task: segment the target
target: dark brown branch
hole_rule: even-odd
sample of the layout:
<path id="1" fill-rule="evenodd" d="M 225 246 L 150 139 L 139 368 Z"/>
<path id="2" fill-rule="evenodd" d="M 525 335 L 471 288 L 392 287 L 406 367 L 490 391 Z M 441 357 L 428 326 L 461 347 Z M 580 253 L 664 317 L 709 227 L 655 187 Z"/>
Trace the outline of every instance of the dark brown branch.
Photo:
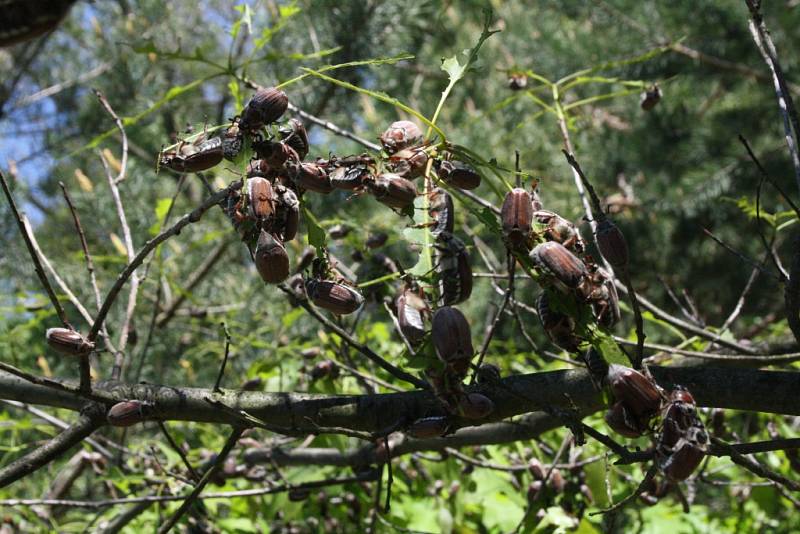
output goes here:
<path id="1" fill-rule="evenodd" d="M 1 184 L 8 203 L 13 213 L 21 234 L 24 240 L 33 263 L 35 271 L 53 306 L 58 316 L 62 323 L 66 328 L 73 329 L 68 319 L 65 311 L 58 299 L 50 283 L 45 274 L 38 256 L 36 253 L 30 237 L 27 232 L 20 213 L 12 196 L 7 182 L 2 172 L 0 172 L 0 184 Z"/>
<path id="2" fill-rule="evenodd" d="M 82 412 L 77 421 L 65 430 L 44 444 L 0 469 L 0 489 L 32 473 L 51 462 L 82 441 L 103 424 L 103 411 L 92 406 Z"/>
<path id="3" fill-rule="evenodd" d="M 758 476 L 768 479 L 785 486 L 793 491 L 800 491 L 800 483 L 789 479 L 771 470 L 764 467 L 756 461 L 746 457 L 740 452 L 730 445 L 719 439 L 712 436 L 711 441 L 712 445 L 722 451 L 730 457 L 732 461 L 750 471 Z"/>
<path id="4" fill-rule="evenodd" d="M 244 429 L 240 427 L 235 427 L 228 438 L 228 439 L 211 466 L 203 475 L 192 491 L 186 498 L 178 509 L 166 522 L 162 524 L 158 530 L 158 534 L 165 534 L 170 531 L 181 518 L 191 505 L 196 501 L 200 494 L 212 477 L 221 467 L 236 444 Z"/>
<path id="5" fill-rule="evenodd" d="M 200 220 L 205 212 L 227 197 L 229 191 L 240 186 L 239 181 L 234 183 L 208 197 L 198 208 L 183 216 L 171 227 L 145 243 L 139 252 L 120 274 L 115 283 L 109 291 L 87 337 L 92 341 L 96 338 L 103 323 L 121 289 L 136 269 L 142 264 L 145 259 L 157 246 L 171 237 L 179 234 L 184 227 Z"/>
<path id="6" fill-rule="evenodd" d="M 213 392 L 217 393 L 221 392 L 220 385 L 224 376 L 224 372 L 229 356 L 231 337 L 226 324 L 222 321 L 221 326 L 224 332 L 225 340 L 224 355 L 223 360 L 220 366 L 219 372 L 213 388 Z"/>

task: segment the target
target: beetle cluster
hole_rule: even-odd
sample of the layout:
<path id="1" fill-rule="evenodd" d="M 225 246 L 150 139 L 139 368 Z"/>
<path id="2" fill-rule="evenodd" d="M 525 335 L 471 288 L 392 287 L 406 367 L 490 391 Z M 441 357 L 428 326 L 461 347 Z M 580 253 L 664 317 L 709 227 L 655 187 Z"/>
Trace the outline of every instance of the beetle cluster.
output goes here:
<path id="1" fill-rule="evenodd" d="M 703 423 L 698 417 L 694 398 L 685 387 L 677 386 L 667 394 L 648 376 L 636 370 L 612 363 L 609 367 L 605 379 L 615 400 L 605 415 L 606 422 L 613 430 L 626 437 L 636 438 L 653 431 L 653 419 L 660 414 L 661 424 L 655 432 L 655 455 L 657 464 L 668 480 L 673 482 L 686 479 L 697 468 L 705 454 L 709 439 Z"/>
<path id="2" fill-rule="evenodd" d="M 538 300 L 537 307 L 544 330 L 553 343 L 569 352 L 576 352 L 583 339 L 579 336 L 576 319 L 559 310 L 555 302 L 570 299 L 579 305 L 588 304 L 596 321 L 609 329 L 620 319 L 618 297 L 612 276 L 586 253 L 586 245 L 578 230 L 571 222 L 554 212 L 544 209 L 535 188 L 532 194 L 518 187 L 511 190 L 505 197 L 501 211 L 503 239 L 508 249 L 516 254 L 528 254 L 546 290 Z"/>

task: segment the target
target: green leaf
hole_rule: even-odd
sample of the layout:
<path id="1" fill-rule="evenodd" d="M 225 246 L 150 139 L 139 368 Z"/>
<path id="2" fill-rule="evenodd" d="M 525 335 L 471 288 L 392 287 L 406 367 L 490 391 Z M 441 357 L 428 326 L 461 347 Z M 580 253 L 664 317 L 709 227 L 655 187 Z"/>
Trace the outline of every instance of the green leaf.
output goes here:
<path id="1" fill-rule="evenodd" d="M 419 250 L 419 254 L 417 262 L 408 272 L 416 276 L 422 277 L 430 273 L 433 269 L 432 254 L 432 246 L 434 239 L 429 229 L 430 219 L 428 210 L 429 198 L 424 194 L 417 197 L 414 202 L 413 208 L 413 214 L 414 226 L 403 229 L 403 238 L 411 245 L 416 246 Z"/>
<path id="2" fill-rule="evenodd" d="M 485 41 L 492 35 L 499 32 L 501 30 L 489 30 L 492 20 L 492 11 L 488 8 L 484 10 L 484 23 L 482 31 L 477 43 L 472 49 L 465 50 L 464 53 L 467 57 L 465 63 L 461 64 L 458 60 L 458 56 L 443 59 L 441 69 L 447 73 L 449 77 L 449 82 L 443 92 L 429 125 L 429 129 L 426 138 L 430 136 L 432 130 L 436 129 L 435 124 L 446 100 L 456 83 L 462 79 L 477 59 L 478 52 Z"/>
<path id="3" fill-rule="evenodd" d="M 319 222 L 304 203 L 302 207 L 308 230 L 308 243 L 316 249 L 318 257 L 321 257 L 324 253 L 324 249 L 326 246 L 326 234 L 324 230 L 320 225 Z"/>

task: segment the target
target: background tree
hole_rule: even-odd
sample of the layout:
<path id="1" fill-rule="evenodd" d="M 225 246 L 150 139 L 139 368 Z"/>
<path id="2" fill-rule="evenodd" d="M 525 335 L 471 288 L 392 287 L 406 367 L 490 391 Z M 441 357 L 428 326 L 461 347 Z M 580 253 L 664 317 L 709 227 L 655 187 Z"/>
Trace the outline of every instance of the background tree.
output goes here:
<path id="1" fill-rule="evenodd" d="M 452 420 L 452 435 L 416 440 L 401 433 L 414 419 L 443 411 L 430 392 L 388 393 L 413 387 L 375 364 L 374 355 L 422 380 L 381 299 L 393 297 L 397 279 L 360 288 L 370 300 L 357 316 L 311 315 L 274 286 L 264 286 L 223 212 L 207 202 L 201 218 L 153 249 L 123 288 L 105 322 L 111 344 L 92 356 L 92 398 L 75 392 L 80 365 L 46 346 L 44 331 L 61 324 L 36 276 L 9 204 L 1 203 L 3 314 L 0 325 L 3 452 L 0 497 L 9 529 L 70 531 L 154 528 L 174 518 L 197 530 L 457 531 L 677 529 L 712 528 L 725 531 L 797 530 L 796 440 L 797 342 L 787 325 L 783 294 L 794 260 L 797 187 L 770 72 L 752 36 L 748 6 L 715 1 L 697 5 L 618 1 L 496 3 L 491 28 L 502 30 L 482 43 L 477 60 L 452 89 L 435 122 L 449 140 L 485 159 L 483 184 L 471 198 L 456 194 L 456 233 L 468 241 L 476 280 L 472 298 L 459 306 L 472 325 L 473 343 L 489 363 L 499 366 L 502 383 L 481 387 L 496 408 L 485 421 Z M 364 92 L 385 92 L 431 120 L 449 79 L 439 60 L 475 46 L 483 27 L 483 2 L 321 2 L 262 3 L 126 1 L 76 4 L 55 32 L 0 51 L 5 72 L 0 98 L 3 171 L 53 271 L 44 266 L 71 323 L 85 334 L 118 275 L 147 241 L 173 226 L 210 196 L 241 176 L 241 169 L 225 162 L 201 176 L 154 170 L 159 150 L 194 131 L 228 125 L 253 93 L 253 85 L 272 86 L 305 75 L 284 88 L 293 106 L 332 125 L 326 129 L 300 114 L 310 132 L 312 158 L 361 153 L 389 124 L 413 116 Z M 577 223 L 590 242 L 590 226 L 563 148 L 573 151 L 629 245 L 631 278 L 644 306 L 647 362 L 660 386 L 687 385 L 701 406 L 700 418 L 717 441 L 696 473 L 661 496 L 661 473 L 639 498 L 612 512 L 594 515 L 635 492 L 650 466 L 650 438 L 607 440 L 602 399 L 575 355 L 550 344 L 533 310 L 541 288 L 517 268 L 512 301 L 499 313 L 508 288 L 505 252 L 490 206 L 501 207 L 498 175 L 513 183 L 516 151 L 527 183 L 536 177 L 546 207 Z M 380 251 L 408 270 L 420 256 L 402 229 L 411 222 L 369 198 L 338 191 L 328 196 L 307 194 L 303 202 L 326 232 L 330 252 L 365 282 L 385 275 L 364 243 L 370 233 L 386 232 L 390 239 Z M 795 95 L 797 9 L 789 2 L 763 6 L 791 97 Z M 128 398 L 156 404 L 158 417 L 123 431 L 106 425 L 106 408 Z M 100 295 L 93 289 L 78 234 L 58 182 L 63 182 L 82 224 Z M 623 320 L 613 330 L 621 347 L 636 344 L 633 317 L 623 301 Z M 640 108 L 639 95 L 657 81 L 664 97 L 649 113 Z M 300 256 L 313 229 L 304 218 L 299 238 L 286 244 L 293 261 Z M 205 472 L 214 498 L 185 501 Z M 326 72 L 337 84 L 300 69 L 359 63 Z M 528 78 L 524 90 L 508 89 L 512 73 Z M 259 391 L 298 395 L 233 395 L 246 385 Z M 227 353 L 221 395 L 212 391 Z M 123 382 L 108 382 L 118 361 Z M 392 448 L 391 469 L 381 454 L 389 442 Z M 738 140 L 743 135 L 763 170 Z M 181 501 L 192 505 L 178 518 Z"/>

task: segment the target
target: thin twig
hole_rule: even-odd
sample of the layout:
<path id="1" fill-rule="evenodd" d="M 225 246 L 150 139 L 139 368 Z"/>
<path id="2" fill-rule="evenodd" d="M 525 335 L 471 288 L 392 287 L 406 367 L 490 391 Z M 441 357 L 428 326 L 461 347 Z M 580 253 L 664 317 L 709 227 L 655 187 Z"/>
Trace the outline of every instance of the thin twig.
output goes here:
<path id="1" fill-rule="evenodd" d="M 785 486 L 795 492 L 800 491 L 800 483 L 789 479 L 763 466 L 759 463 L 746 457 L 729 444 L 715 437 L 710 436 L 711 444 L 722 450 L 729 455 L 732 461 L 759 476 L 768 479 Z"/>
<path id="2" fill-rule="evenodd" d="M 162 524 L 158 530 L 158 534 L 165 534 L 170 531 L 181 518 L 191 505 L 196 501 L 200 494 L 212 477 L 221 467 L 236 444 L 244 429 L 240 427 L 234 427 L 228 439 L 210 467 L 203 475 L 192 491 L 185 499 L 178 509 L 166 522 Z"/>
<path id="3" fill-rule="evenodd" d="M 166 438 L 171 447 L 175 450 L 183 462 L 193 480 L 196 482 L 200 480 L 200 476 L 188 460 L 182 448 L 177 444 L 169 433 L 164 422 L 158 420 L 158 424 L 163 434 Z"/>
<path id="4" fill-rule="evenodd" d="M 654 478 L 657 473 L 658 467 L 653 463 L 648 469 L 643 479 L 635 491 L 617 503 L 605 509 L 596 512 L 592 512 L 590 515 L 606 514 L 609 513 L 614 512 L 633 500 L 645 491 L 649 485 L 650 481 Z"/>
<path id="5" fill-rule="evenodd" d="M 730 245 L 726 243 L 707 229 L 703 227 L 703 232 L 714 241 L 728 251 L 749 265 L 779 282 L 781 282 L 781 277 L 765 269 L 762 264 L 740 252 Z"/>
<path id="6" fill-rule="evenodd" d="M 500 306 L 497 310 L 488 332 L 485 336 L 480 350 L 478 359 L 475 365 L 475 369 L 470 380 L 470 385 L 473 385 L 477 379 L 478 372 L 482 364 L 492 338 L 500 323 L 501 318 L 513 295 L 514 291 L 514 280 L 516 261 L 510 250 L 507 257 L 508 269 L 508 286 L 505 293 L 504 298 Z"/>
<path id="7" fill-rule="evenodd" d="M 227 326 L 224 320 L 221 325 L 225 338 L 225 342 L 224 355 L 215 384 L 213 388 L 213 392 L 221 392 L 220 386 L 222 379 L 224 375 L 224 371 L 228 360 L 230 347 L 231 338 L 230 333 Z"/>
<path id="8" fill-rule="evenodd" d="M 59 180 L 59 185 L 62 190 L 63 195 L 72 215 L 75 226 L 78 233 L 82 249 L 87 266 L 87 270 L 89 273 L 92 286 L 95 296 L 97 309 L 101 307 L 101 296 L 96 277 L 95 270 L 91 255 L 88 249 L 88 245 L 83 228 L 81 224 L 79 216 L 64 183 Z"/>
<path id="9" fill-rule="evenodd" d="M 409 383 L 420 389 L 429 389 L 430 387 L 428 383 L 406 372 L 390 363 L 366 346 L 356 340 L 340 327 L 321 314 L 306 300 L 301 300 L 298 304 L 302 307 L 313 317 L 324 326 L 335 333 L 344 341 L 394 377 Z M 289 295 L 293 295 L 293 291 L 282 283 L 277 287 Z"/>
<path id="10" fill-rule="evenodd" d="M 115 186 L 126 178 L 127 163 L 128 157 L 128 139 L 122 122 L 114 110 L 113 110 L 105 96 L 97 89 L 92 89 L 95 95 L 106 112 L 111 116 L 120 132 L 122 141 L 122 153 L 119 172 L 117 177 L 113 181 L 113 185 Z"/>
<path id="11" fill-rule="evenodd" d="M 65 328 L 73 329 L 68 319 L 65 311 L 58 299 L 43 270 L 38 256 L 35 251 L 29 235 L 23 222 L 23 219 L 17 207 L 5 178 L 2 172 L 0 172 L 0 181 L 8 203 L 13 213 L 19 229 L 28 249 L 35 271 L 53 306 L 58 316 Z"/>

